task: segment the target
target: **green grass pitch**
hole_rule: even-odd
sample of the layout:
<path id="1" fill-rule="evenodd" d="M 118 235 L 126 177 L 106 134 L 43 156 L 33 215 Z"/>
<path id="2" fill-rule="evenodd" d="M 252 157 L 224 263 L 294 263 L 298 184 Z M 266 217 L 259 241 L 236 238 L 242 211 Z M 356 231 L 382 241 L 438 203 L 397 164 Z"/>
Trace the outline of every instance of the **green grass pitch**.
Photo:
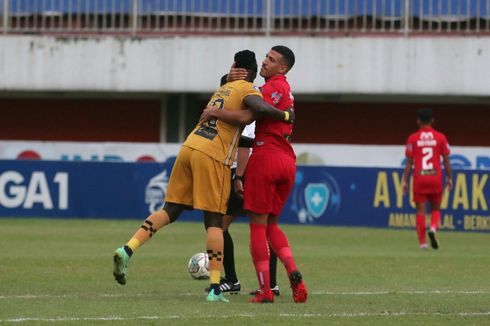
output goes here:
<path id="1" fill-rule="evenodd" d="M 112 254 L 115 248 L 125 243 L 140 225 L 142 221 L 22 219 L 0 219 L 0 324 L 61 324 L 78 325 L 115 323 L 125 325 L 155 324 L 190 325 L 204 324 L 221 325 L 336 325 L 490 325 L 490 234 L 443 232 L 439 233 L 441 250 L 418 250 L 415 230 L 400 230 L 298 226 L 283 226 L 310 292 L 307 304 L 294 304 L 283 267 L 278 265 L 278 278 L 281 294 L 273 304 L 258 305 L 248 303 L 248 292 L 255 289 L 257 284 L 248 248 L 248 224 L 236 222 L 230 230 L 235 242 L 237 269 L 242 286 L 242 295 L 229 296 L 231 303 L 207 303 L 203 289 L 207 286 L 207 281 L 192 280 L 187 271 L 187 263 L 190 256 L 204 250 L 205 230 L 201 223 L 178 222 L 160 231 L 132 257 L 129 268 L 128 283 L 124 286 L 117 284 L 112 277 Z"/>

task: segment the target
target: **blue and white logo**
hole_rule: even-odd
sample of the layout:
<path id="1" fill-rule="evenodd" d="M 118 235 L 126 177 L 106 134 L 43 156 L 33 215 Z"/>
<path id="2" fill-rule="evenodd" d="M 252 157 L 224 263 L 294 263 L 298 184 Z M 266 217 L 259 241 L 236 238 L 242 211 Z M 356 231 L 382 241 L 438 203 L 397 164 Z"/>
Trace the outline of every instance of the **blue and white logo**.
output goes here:
<path id="1" fill-rule="evenodd" d="M 311 174 L 307 170 L 303 171 L 298 169 L 296 175 L 295 184 L 292 195 L 290 209 L 294 212 L 298 219 L 299 223 L 316 223 L 325 224 L 325 219 L 329 216 L 336 216 L 340 207 L 341 197 L 340 190 L 336 180 L 330 174 L 325 172 L 320 174 Z"/>
<path id="2" fill-rule="evenodd" d="M 326 185 L 322 183 L 309 183 L 305 188 L 304 192 L 306 208 L 307 208 L 309 214 L 315 218 L 322 216 L 326 209 L 329 201 L 330 192 Z"/>
<path id="3" fill-rule="evenodd" d="M 158 210 L 163 206 L 169 178 L 168 179 L 167 172 L 166 168 L 165 170 L 152 178 L 149 182 L 146 187 L 145 194 L 145 202 L 148 206 L 149 213 L 152 213 Z"/>

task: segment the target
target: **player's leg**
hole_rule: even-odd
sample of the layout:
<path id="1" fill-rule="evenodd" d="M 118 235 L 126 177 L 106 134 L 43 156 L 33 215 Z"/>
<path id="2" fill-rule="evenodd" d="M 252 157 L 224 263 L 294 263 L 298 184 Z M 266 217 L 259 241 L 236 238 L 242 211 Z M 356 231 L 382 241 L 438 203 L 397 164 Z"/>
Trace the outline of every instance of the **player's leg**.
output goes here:
<path id="1" fill-rule="evenodd" d="M 267 236 L 273 250 L 286 268 L 287 272 L 293 292 L 293 298 L 296 303 L 304 303 L 307 299 L 308 293 L 301 274 L 298 270 L 297 265 L 288 241 L 287 237 L 278 224 L 278 216 L 269 216 L 269 222 L 267 226 Z"/>
<path id="2" fill-rule="evenodd" d="M 420 249 L 427 249 L 426 228 L 426 201 L 427 199 L 425 194 L 415 193 L 413 195 L 416 206 L 416 230 L 419 242 Z"/>
<path id="3" fill-rule="evenodd" d="M 205 211 L 204 214 L 204 221 L 207 234 L 206 244 L 206 248 L 209 259 L 210 277 L 210 290 L 207 299 L 209 301 L 216 301 L 229 302 L 224 296 L 220 288 L 220 278 L 223 260 L 223 237 L 222 222 L 223 214 Z"/>
<path id="4" fill-rule="evenodd" d="M 176 220 L 186 206 L 192 206 L 192 175 L 190 167 L 190 158 L 192 150 L 182 146 L 173 168 L 167 188 L 166 201 L 165 205 L 163 209 L 153 213 L 147 218 L 126 245 L 117 249 L 114 253 L 113 259 L 114 263 L 114 269 L 113 273 L 117 283 L 126 284 L 127 268 L 129 259 L 134 252 L 150 238 L 158 230 L 164 226 Z"/>
<path id="5" fill-rule="evenodd" d="M 280 290 L 277 281 L 277 256 L 269 242 L 269 249 L 270 257 L 269 262 L 270 282 L 271 290 L 275 296 L 279 296 L 280 294 Z M 260 292 L 260 288 L 256 290 L 252 291 L 248 294 L 252 295 L 255 295 Z"/>
<path id="6" fill-rule="evenodd" d="M 206 300 L 211 301 L 218 301 L 229 302 L 223 295 L 220 288 L 220 278 L 223 261 L 223 232 L 222 225 L 223 216 L 226 212 L 230 189 L 230 183 L 231 173 L 229 167 L 213 159 L 207 155 L 198 151 L 193 151 L 191 159 L 191 164 L 193 176 L 193 207 L 204 211 L 204 221 L 207 233 L 206 248 L 209 257 L 210 273 L 210 290 Z"/>
<path id="7" fill-rule="evenodd" d="M 279 287 L 277 281 L 277 256 L 272 248 L 271 244 L 270 247 L 270 258 L 269 262 L 270 278 L 271 289 L 273 293 L 277 296 L 281 294 L 280 293 Z"/>
<path id="8" fill-rule="evenodd" d="M 268 216 L 267 237 L 274 251 L 286 268 L 293 292 L 293 298 L 296 303 L 302 303 L 306 302 L 308 293 L 301 274 L 298 270 L 295 260 L 286 235 L 278 225 L 279 216 L 290 193 L 294 184 L 296 170 L 295 161 L 287 155 L 280 160 L 276 170 L 280 172 L 276 182 L 275 192 L 273 196 L 272 207 L 272 213 Z"/>
<path id="9" fill-rule="evenodd" d="M 223 218 L 223 238 L 224 242 L 223 251 L 223 265 L 225 273 L 225 277 L 220 279 L 220 288 L 222 292 L 228 292 L 234 294 L 238 293 L 241 289 L 241 286 L 236 274 L 235 268 L 234 255 L 234 245 L 233 240 L 229 232 L 229 226 L 233 221 L 235 217 L 231 215 L 224 215 Z M 204 290 L 209 293 L 210 287 L 208 287 Z"/>
<path id="10" fill-rule="evenodd" d="M 276 168 L 277 158 L 273 155 L 266 153 L 253 153 L 248 162 L 245 173 L 246 177 L 244 187 L 246 190 L 244 194 L 244 209 L 250 212 L 250 247 L 252 258 L 259 282 L 260 290 L 251 301 L 254 302 L 272 302 L 273 295 L 270 289 L 270 277 L 269 264 L 270 256 L 266 233 L 267 227 L 267 220 L 268 214 L 271 208 L 271 196 L 273 196 L 275 187 L 273 174 Z"/>
<path id="11" fill-rule="evenodd" d="M 432 249 L 439 249 L 439 243 L 437 239 L 436 233 L 440 223 L 441 215 L 440 209 L 440 205 L 442 198 L 442 193 L 432 194 L 429 198 L 430 199 L 431 213 L 431 223 L 430 228 L 428 234 L 430 241 Z"/>
<path id="12" fill-rule="evenodd" d="M 122 285 L 126 284 L 126 278 L 128 271 L 128 266 L 129 260 L 135 251 L 146 242 L 159 230 L 166 225 L 175 221 L 180 215 L 185 208 L 183 205 L 170 203 L 165 203 L 164 208 L 158 211 L 153 213 L 147 218 L 136 232 L 126 244 L 115 251 L 113 256 L 114 266 L 113 274 L 117 282 Z"/>
<path id="13" fill-rule="evenodd" d="M 267 214 L 262 214 L 250 213 L 250 249 L 253 262 L 259 284 L 260 290 L 250 302 L 261 303 L 273 302 L 273 294 L 270 287 L 270 276 L 269 265 L 270 255 L 266 232 L 267 230 Z"/>
<path id="14" fill-rule="evenodd" d="M 226 282 L 222 284 L 221 289 L 225 292 L 239 292 L 241 287 L 237 276 L 235 267 L 234 250 L 234 244 L 233 239 L 229 231 L 229 227 L 236 217 L 232 215 L 225 215 L 223 218 L 223 227 L 224 249 L 224 258 L 223 263 L 225 274 Z"/>
<path id="15" fill-rule="evenodd" d="M 230 187 L 230 193 L 228 202 L 226 215 L 223 218 L 223 227 L 224 249 L 224 258 L 223 263 L 225 274 L 225 281 L 222 283 L 221 288 L 223 292 L 237 293 L 241 287 L 236 272 L 234 254 L 234 243 L 229 228 L 231 224 L 234 220 L 236 215 L 240 213 L 243 209 L 243 199 L 236 194 L 234 190 L 234 183 L 233 176 L 235 172 L 235 168 L 231 170 Z"/>

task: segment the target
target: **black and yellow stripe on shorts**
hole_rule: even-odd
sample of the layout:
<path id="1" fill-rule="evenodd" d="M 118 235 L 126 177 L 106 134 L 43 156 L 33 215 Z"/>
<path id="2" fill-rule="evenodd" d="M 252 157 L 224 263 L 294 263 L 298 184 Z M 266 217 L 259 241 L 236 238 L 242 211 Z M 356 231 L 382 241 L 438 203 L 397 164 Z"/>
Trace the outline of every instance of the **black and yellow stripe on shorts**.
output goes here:
<path id="1" fill-rule="evenodd" d="M 219 251 L 207 250 L 208 257 L 211 262 L 211 260 L 222 261 L 223 257 L 223 255 L 221 251 Z"/>

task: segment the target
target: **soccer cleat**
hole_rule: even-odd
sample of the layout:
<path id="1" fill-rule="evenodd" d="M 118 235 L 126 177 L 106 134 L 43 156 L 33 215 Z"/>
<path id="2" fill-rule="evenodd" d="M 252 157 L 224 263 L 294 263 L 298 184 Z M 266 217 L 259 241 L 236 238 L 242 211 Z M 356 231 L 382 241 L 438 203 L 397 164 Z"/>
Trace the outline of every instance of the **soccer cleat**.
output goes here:
<path id="1" fill-rule="evenodd" d="M 240 282 L 238 280 L 236 283 L 230 282 L 225 279 L 222 278 L 220 281 L 220 290 L 223 292 L 233 294 L 237 294 L 240 292 L 241 288 Z M 205 292 L 209 293 L 210 291 L 210 287 L 206 287 L 208 288 L 205 288 Z"/>
<path id="2" fill-rule="evenodd" d="M 250 300 L 251 303 L 273 303 L 274 301 L 274 295 L 272 291 L 265 292 L 265 293 L 261 291 L 257 291 L 257 292 L 253 298 L 251 299 Z"/>
<path id="3" fill-rule="evenodd" d="M 219 302 L 224 302 L 228 303 L 229 301 L 229 300 L 225 298 L 222 292 L 219 295 L 215 294 L 214 289 L 212 289 L 208 294 L 206 300 L 209 302 L 216 302 L 221 301 Z"/>
<path id="4" fill-rule="evenodd" d="M 290 273 L 289 278 L 291 286 L 293 293 L 293 299 L 295 303 L 302 303 L 306 302 L 308 294 L 306 287 L 303 281 L 301 273 L 298 271 L 294 271 Z"/>
<path id="5" fill-rule="evenodd" d="M 427 243 L 423 243 L 425 244 L 420 244 L 420 249 L 425 250 L 429 249 L 428 248 L 428 247 Z"/>
<path id="6" fill-rule="evenodd" d="M 274 286 L 276 287 L 271 288 L 271 290 L 274 295 L 275 296 L 279 296 L 280 294 L 280 290 L 278 285 Z M 248 294 L 252 295 L 256 295 L 258 293 L 262 291 L 259 289 L 254 291 L 253 291 Z"/>
<path id="7" fill-rule="evenodd" d="M 431 230 L 428 232 L 428 236 L 430 240 L 431 246 L 433 249 L 437 250 L 439 248 L 439 244 L 437 239 L 436 236 L 435 231 Z"/>
<path id="8" fill-rule="evenodd" d="M 128 268 L 129 256 L 126 252 L 123 247 L 119 247 L 114 253 L 113 259 L 114 263 L 114 267 L 113 274 L 117 282 L 122 285 L 126 284 L 126 277 L 128 272 Z"/>

